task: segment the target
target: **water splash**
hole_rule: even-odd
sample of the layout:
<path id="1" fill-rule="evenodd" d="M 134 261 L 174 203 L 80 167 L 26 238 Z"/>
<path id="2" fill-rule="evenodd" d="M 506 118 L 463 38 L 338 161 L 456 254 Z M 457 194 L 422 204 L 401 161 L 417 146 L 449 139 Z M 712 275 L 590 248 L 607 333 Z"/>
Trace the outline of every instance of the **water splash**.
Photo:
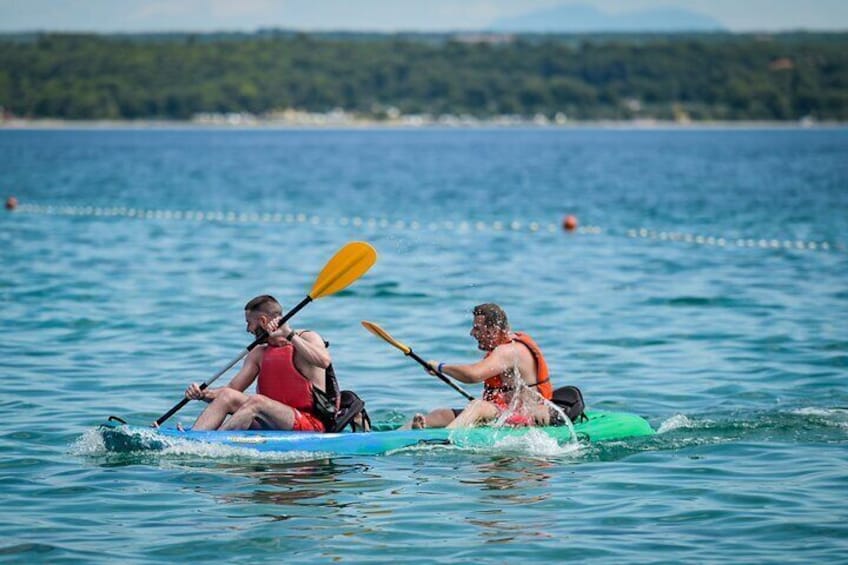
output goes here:
<path id="1" fill-rule="evenodd" d="M 118 452 L 109 449 L 99 428 L 91 428 L 71 444 L 69 453 L 75 456 L 95 459 L 104 458 L 113 461 L 122 461 L 128 464 L 143 461 L 157 460 L 214 459 L 218 460 L 285 463 L 309 461 L 329 458 L 332 454 L 325 452 L 294 451 L 284 452 L 269 452 L 261 451 L 245 446 L 232 446 L 164 436 L 151 429 L 134 430 L 132 434 L 127 435 L 127 450 Z"/>
<path id="2" fill-rule="evenodd" d="M 489 456 L 510 456 L 552 459 L 569 458 L 578 459 L 587 445 L 574 441 L 559 443 L 556 438 L 550 436 L 540 429 L 532 428 L 527 433 L 519 436 L 513 434 L 507 435 L 493 434 L 489 443 L 481 444 L 478 437 L 466 441 L 466 435 L 473 436 L 471 429 L 457 429 L 451 435 L 451 444 L 419 444 L 389 451 L 385 455 L 406 454 L 426 454 L 439 455 L 449 453 L 479 454 Z"/>
<path id="3" fill-rule="evenodd" d="M 106 455 L 107 449 L 103 437 L 99 430 L 93 428 L 85 432 L 70 445 L 69 452 L 71 455 L 85 457 Z"/>
<path id="4" fill-rule="evenodd" d="M 520 375 L 519 358 L 517 352 L 513 359 L 513 366 L 505 368 L 503 375 L 510 380 L 509 384 L 515 391 L 506 410 L 503 411 L 491 426 L 495 428 L 508 426 L 513 415 L 532 422 L 537 421 L 533 408 L 545 407 L 552 420 L 555 412 L 559 418 L 570 431 L 570 442 L 577 443 L 577 437 L 573 424 L 562 408 L 553 402 L 545 398 L 536 390 L 527 385 Z"/>
<path id="5" fill-rule="evenodd" d="M 657 433 L 661 434 L 680 429 L 685 429 L 694 427 L 694 422 L 681 413 L 676 415 L 664 421 L 660 426 Z"/>
<path id="6" fill-rule="evenodd" d="M 541 430 L 534 428 L 521 436 L 507 436 L 495 441 L 494 448 L 509 453 L 517 453 L 540 457 L 550 457 L 577 456 L 581 450 L 581 444 L 574 440 L 561 444 L 554 438 L 546 434 Z"/>

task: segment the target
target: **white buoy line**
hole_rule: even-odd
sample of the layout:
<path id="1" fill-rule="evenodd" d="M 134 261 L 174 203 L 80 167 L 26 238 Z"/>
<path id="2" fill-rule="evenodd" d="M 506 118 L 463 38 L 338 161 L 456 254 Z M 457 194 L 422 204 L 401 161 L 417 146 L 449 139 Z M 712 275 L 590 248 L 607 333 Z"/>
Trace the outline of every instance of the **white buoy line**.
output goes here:
<path id="1" fill-rule="evenodd" d="M 678 242 L 703 246 L 772 249 L 781 249 L 805 251 L 830 251 L 834 247 L 827 241 L 811 241 L 765 238 L 732 238 L 709 236 L 677 232 L 651 230 L 644 228 L 627 230 L 627 236 L 631 238 Z"/>
<path id="2" fill-rule="evenodd" d="M 561 225 L 553 222 L 523 221 L 464 221 L 448 220 L 424 222 L 420 221 L 392 220 L 387 218 L 339 217 L 335 218 L 301 213 L 259 213 L 189 210 L 171 210 L 149 209 L 119 206 L 112 207 L 57 205 L 20 204 L 13 213 L 87 217 L 122 218 L 149 220 L 237 223 L 277 223 L 418 231 L 443 231 L 463 233 L 478 232 L 496 232 L 565 233 Z M 623 235 L 629 238 L 721 248 L 755 248 L 760 249 L 827 252 L 845 249 L 825 241 L 809 241 L 771 238 L 729 237 L 713 236 L 673 231 L 663 231 L 645 228 L 633 228 L 619 231 L 606 229 L 596 226 L 589 225 L 576 228 L 572 233 L 588 235 Z"/>

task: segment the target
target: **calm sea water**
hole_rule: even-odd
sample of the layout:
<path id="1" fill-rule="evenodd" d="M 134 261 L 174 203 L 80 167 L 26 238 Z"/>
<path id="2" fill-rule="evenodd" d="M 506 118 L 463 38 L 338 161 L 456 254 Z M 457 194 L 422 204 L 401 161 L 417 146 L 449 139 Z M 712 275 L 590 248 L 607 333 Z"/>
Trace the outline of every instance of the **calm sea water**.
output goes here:
<path id="1" fill-rule="evenodd" d="M 0 561 L 66 563 L 255 562 L 677 562 L 848 562 L 848 153 L 848 130 L 643 130 L 216 131 L 216 130 L 0 131 L 0 196 L 17 195 L 21 208 L 0 214 L 2 418 L 0 425 Z M 327 258 L 349 240 L 369 240 L 381 253 L 376 267 L 346 292 L 311 303 L 294 321 L 327 337 L 343 385 L 361 392 L 376 419 L 401 419 L 434 406 L 462 406 L 462 397 L 360 327 L 360 319 L 374 320 L 425 357 L 461 362 L 479 358 L 468 332 L 471 306 L 488 300 L 503 304 L 515 327 L 533 334 L 546 351 L 558 384 L 578 384 L 592 407 L 640 413 L 662 432 L 653 438 L 563 449 L 540 443 L 483 452 L 432 448 L 377 457 L 318 459 L 203 450 L 115 456 L 104 453 L 93 431 L 109 414 L 146 424 L 178 401 L 187 383 L 209 378 L 246 345 L 241 308 L 255 294 L 270 292 L 290 306 L 305 296 Z M 582 229 L 567 234 L 558 227 L 566 213 L 578 216 Z M 173 418 L 189 424 L 200 410 L 194 403 Z"/>

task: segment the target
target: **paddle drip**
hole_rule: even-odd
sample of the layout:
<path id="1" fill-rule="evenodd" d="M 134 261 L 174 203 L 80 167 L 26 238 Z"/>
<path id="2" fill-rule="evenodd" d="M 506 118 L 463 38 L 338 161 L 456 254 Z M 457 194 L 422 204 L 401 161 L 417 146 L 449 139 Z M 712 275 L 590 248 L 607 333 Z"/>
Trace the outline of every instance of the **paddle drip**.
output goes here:
<path id="1" fill-rule="evenodd" d="M 551 421 L 556 420 L 555 413 L 564 426 L 567 426 L 570 436 L 568 443 L 576 443 L 578 439 L 571 420 L 559 406 L 543 397 L 537 390 L 528 386 L 520 376 L 519 361 L 517 353 L 513 362 L 513 366 L 505 369 L 503 378 L 510 382 L 504 383 L 515 391 L 508 406 L 492 424 L 492 427 L 502 427 L 516 425 L 510 422 L 516 418 L 530 422 L 530 425 L 536 425 L 534 409 L 542 408 L 549 411 Z"/>

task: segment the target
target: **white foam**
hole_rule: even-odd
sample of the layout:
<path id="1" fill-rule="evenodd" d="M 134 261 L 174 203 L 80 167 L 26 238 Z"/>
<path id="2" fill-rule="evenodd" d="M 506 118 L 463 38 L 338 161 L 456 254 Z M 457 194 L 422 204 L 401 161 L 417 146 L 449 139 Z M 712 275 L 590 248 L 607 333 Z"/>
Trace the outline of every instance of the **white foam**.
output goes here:
<path id="1" fill-rule="evenodd" d="M 666 420 L 661 424 L 658 430 L 658 433 L 667 433 L 667 432 L 679 429 L 686 429 L 695 427 L 694 423 L 686 416 L 682 414 L 677 414 Z"/>
<path id="2" fill-rule="evenodd" d="M 467 449 L 453 444 L 437 444 L 421 443 L 402 447 L 386 451 L 384 455 L 392 455 L 404 453 L 430 452 L 441 451 L 461 451 Z"/>
<path id="3" fill-rule="evenodd" d="M 840 408 L 807 407 L 791 411 L 794 414 L 804 416 L 812 416 L 824 419 L 826 423 L 844 429 L 848 429 L 848 409 Z"/>
<path id="4" fill-rule="evenodd" d="M 278 452 L 274 451 L 260 451 L 248 445 L 241 445 L 237 446 L 199 441 L 192 439 L 176 437 L 164 437 L 151 430 L 143 430 L 143 434 L 150 433 L 152 437 L 163 444 L 163 448 L 155 453 L 166 458 L 180 458 L 191 457 L 209 459 L 243 460 L 273 462 L 296 462 L 327 458 L 332 454 L 325 452 L 297 451 Z"/>
<path id="5" fill-rule="evenodd" d="M 527 433 L 519 434 L 510 433 L 500 436 L 496 430 L 492 430 L 491 441 L 481 441 L 474 434 L 471 428 L 453 430 L 450 437 L 453 443 L 447 444 L 437 443 L 421 443 L 387 451 L 386 456 L 401 453 L 417 453 L 458 451 L 459 452 L 492 455 L 500 454 L 516 456 L 553 458 L 551 457 L 576 456 L 582 452 L 583 445 L 576 441 L 559 444 L 557 439 L 536 428 L 529 428 Z M 506 426 L 504 430 L 513 430 Z"/>
<path id="6" fill-rule="evenodd" d="M 848 409 L 840 408 L 831 408 L 809 407 L 798 409 L 791 412 L 800 415 L 805 415 L 828 416 L 834 415 L 843 416 L 848 416 Z"/>
<path id="7" fill-rule="evenodd" d="M 580 451 L 580 444 L 577 442 L 571 442 L 560 445 L 557 440 L 540 430 L 532 427 L 526 434 L 506 436 L 496 441 L 494 445 L 495 449 L 511 452 L 517 452 L 533 456 L 552 457 L 575 454 Z"/>
<path id="8" fill-rule="evenodd" d="M 294 451 L 284 452 L 260 451 L 248 446 L 233 446 L 165 436 L 152 429 L 133 430 L 133 435 L 139 439 L 139 445 L 156 445 L 158 448 L 144 449 L 133 453 L 139 455 L 153 456 L 163 459 L 183 459 L 187 457 L 209 459 L 243 460 L 273 462 L 297 462 L 328 458 L 333 454 L 326 452 Z M 98 428 L 92 428 L 79 437 L 70 447 L 70 454 L 83 457 L 96 457 L 115 454 L 107 449 L 102 434 Z"/>
<path id="9" fill-rule="evenodd" d="M 285 452 L 263 451 L 248 447 L 223 445 L 190 440 L 175 439 L 159 453 L 162 457 L 175 458 L 193 457 L 207 459 L 243 460 L 272 462 L 297 462 L 329 458 L 332 454 L 325 452 L 293 451 Z"/>
<path id="10" fill-rule="evenodd" d="M 101 434 L 97 429 L 90 429 L 71 444 L 69 452 L 73 455 L 80 456 L 91 456 L 102 455 L 106 453 L 106 447 Z"/>

